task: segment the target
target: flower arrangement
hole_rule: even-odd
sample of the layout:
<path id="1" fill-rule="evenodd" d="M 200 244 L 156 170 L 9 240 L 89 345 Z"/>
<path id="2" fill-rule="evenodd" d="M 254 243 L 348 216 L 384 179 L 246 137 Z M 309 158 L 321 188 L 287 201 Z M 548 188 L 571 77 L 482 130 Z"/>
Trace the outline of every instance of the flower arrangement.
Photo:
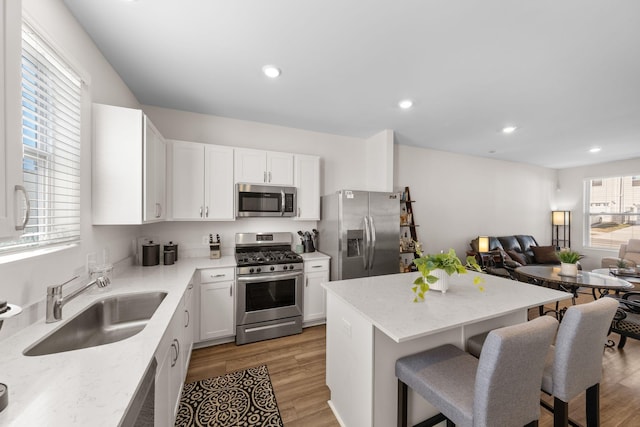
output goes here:
<path id="1" fill-rule="evenodd" d="M 412 289 L 415 295 L 414 302 L 424 301 L 424 294 L 430 289 L 429 285 L 436 283 L 440 279 L 431 273 L 437 269 L 443 270 L 446 274 L 450 276 L 455 273 L 462 274 L 466 274 L 468 269 L 472 269 L 479 272 L 482 271 L 480 267 L 473 256 L 468 256 L 464 265 L 457 256 L 453 248 L 448 251 L 433 255 L 428 254 L 426 255 L 422 253 L 420 244 L 416 242 L 416 252 L 420 258 L 412 260 L 421 274 L 422 275 L 415 280 Z M 477 285 L 484 282 L 483 278 L 478 276 L 474 278 L 474 284 Z M 483 286 L 479 286 L 480 291 L 484 290 Z"/>

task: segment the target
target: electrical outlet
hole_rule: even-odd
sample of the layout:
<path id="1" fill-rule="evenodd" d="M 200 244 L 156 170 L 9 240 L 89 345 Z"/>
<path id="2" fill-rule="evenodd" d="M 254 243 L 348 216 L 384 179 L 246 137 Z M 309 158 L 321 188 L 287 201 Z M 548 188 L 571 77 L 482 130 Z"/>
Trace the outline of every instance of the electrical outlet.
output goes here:
<path id="1" fill-rule="evenodd" d="M 342 330 L 345 335 L 349 337 L 351 337 L 351 324 L 346 319 L 342 318 Z"/>
<path id="2" fill-rule="evenodd" d="M 202 236 L 202 244 L 206 246 L 207 245 L 209 244 L 209 236 L 210 235 L 206 234 Z"/>

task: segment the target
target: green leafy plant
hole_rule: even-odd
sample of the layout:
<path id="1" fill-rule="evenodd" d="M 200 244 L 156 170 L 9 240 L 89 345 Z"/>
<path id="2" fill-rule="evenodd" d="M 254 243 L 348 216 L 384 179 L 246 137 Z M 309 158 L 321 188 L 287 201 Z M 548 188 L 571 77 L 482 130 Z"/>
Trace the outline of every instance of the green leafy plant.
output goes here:
<path id="1" fill-rule="evenodd" d="M 585 256 L 575 251 L 568 250 L 558 251 L 557 254 L 558 257 L 562 263 L 576 264 L 579 260 L 583 258 Z"/>
<path id="2" fill-rule="evenodd" d="M 415 295 L 414 302 L 424 301 L 424 295 L 429 289 L 429 285 L 435 283 L 439 278 L 431 274 L 432 270 L 440 269 L 444 270 L 449 276 L 455 273 L 464 274 L 470 269 L 480 272 L 482 271 L 476 260 L 473 256 L 468 256 L 464 265 L 457 256 L 453 248 L 448 251 L 433 255 L 429 254 L 425 255 L 422 253 L 420 245 L 416 241 L 416 253 L 420 256 L 412 261 L 422 275 L 415 280 L 412 289 Z M 473 284 L 478 285 L 484 282 L 483 278 L 476 276 Z M 483 287 L 479 286 L 479 290 L 484 291 Z"/>

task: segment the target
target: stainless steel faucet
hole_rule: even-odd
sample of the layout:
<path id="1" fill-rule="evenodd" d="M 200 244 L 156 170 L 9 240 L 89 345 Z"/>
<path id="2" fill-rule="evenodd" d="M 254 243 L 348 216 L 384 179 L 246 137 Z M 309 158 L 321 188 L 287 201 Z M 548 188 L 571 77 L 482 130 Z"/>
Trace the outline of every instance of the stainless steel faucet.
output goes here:
<path id="1" fill-rule="evenodd" d="M 72 292 L 66 296 L 61 295 L 63 286 L 73 281 L 79 277 L 76 276 L 60 285 L 48 286 L 47 290 L 46 313 L 46 323 L 52 323 L 62 319 L 62 307 L 77 296 L 88 289 L 95 284 L 96 285 L 101 288 L 105 287 L 110 283 L 110 279 L 105 276 L 100 276 Z"/>

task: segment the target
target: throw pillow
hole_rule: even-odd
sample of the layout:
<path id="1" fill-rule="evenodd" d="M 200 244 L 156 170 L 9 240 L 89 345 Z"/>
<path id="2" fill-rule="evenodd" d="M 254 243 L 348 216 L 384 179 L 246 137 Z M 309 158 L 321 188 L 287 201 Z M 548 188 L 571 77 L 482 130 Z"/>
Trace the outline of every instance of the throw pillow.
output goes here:
<path id="1" fill-rule="evenodd" d="M 506 252 L 511 258 L 514 261 L 522 265 L 526 265 L 527 263 L 525 259 L 524 255 L 519 253 L 514 250 L 510 250 Z"/>
<path id="2" fill-rule="evenodd" d="M 551 246 L 531 246 L 531 250 L 533 251 L 534 255 L 535 262 L 539 264 L 556 264 L 560 263 L 560 259 L 558 257 L 556 253 L 555 247 Z"/>

